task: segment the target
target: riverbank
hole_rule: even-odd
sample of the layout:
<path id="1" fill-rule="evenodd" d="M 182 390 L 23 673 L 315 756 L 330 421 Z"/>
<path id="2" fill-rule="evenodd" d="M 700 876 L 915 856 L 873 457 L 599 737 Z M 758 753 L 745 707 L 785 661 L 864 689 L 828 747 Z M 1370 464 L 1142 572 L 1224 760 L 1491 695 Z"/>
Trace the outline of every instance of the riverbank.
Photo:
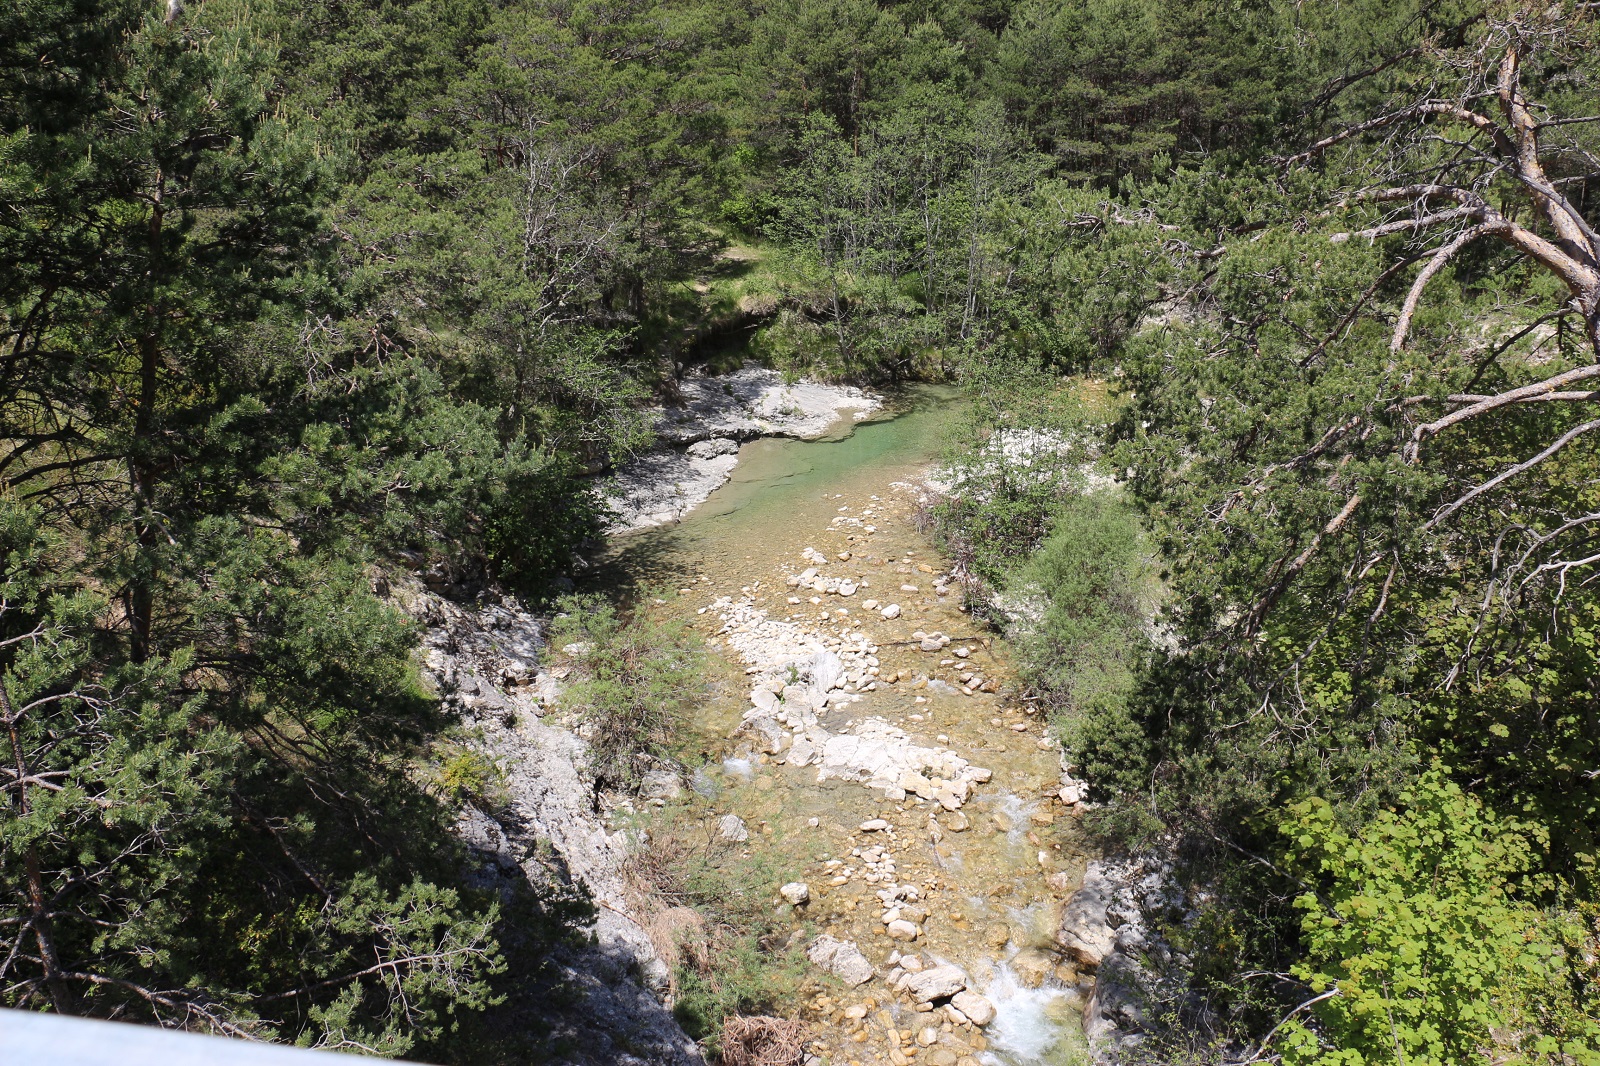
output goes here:
<path id="1" fill-rule="evenodd" d="M 1086 1056 L 1080 1016 L 1092 986 L 1055 944 L 1061 910 L 1089 863 L 1074 824 L 1078 806 L 1063 801 L 1059 751 L 1027 704 L 1014 698 L 1004 642 L 968 617 L 947 567 L 917 527 L 923 477 L 938 457 L 955 394 L 916 393 L 899 419 L 858 425 L 845 439 L 809 444 L 773 440 L 748 443 L 737 478 L 678 525 L 617 539 L 606 564 L 668 593 L 656 609 L 688 616 L 722 659 L 720 691 L 695 713 L 709 761 L 694 777 L 719 812 L 747 827 L 749 852 L 783 873 L 771 886 L 773 904 L 815 966 L 801 1003 L 813 1064 L 921 1062 L 940 1066 L 1079 1062 Z"/>
<path id="2" fill-rule="evenodd" d="M 859 388 L 806 381 L 788 382 L 777 372 L 749 364 L 738 371 L 720 375 L 692 374 L 677 384 L 676 404 L 657 407 L 655 417 L 659 445 L 629 461 L 614 473 L 613 516 L 606 531 L 614 536 L 679 521 L 728 481 L 739 461 L 740 443 L 763 437 L 787 437 L 810 441 L 838 431 L 840 420 L 859 421 L 884 406 L 882 398 Z"/>

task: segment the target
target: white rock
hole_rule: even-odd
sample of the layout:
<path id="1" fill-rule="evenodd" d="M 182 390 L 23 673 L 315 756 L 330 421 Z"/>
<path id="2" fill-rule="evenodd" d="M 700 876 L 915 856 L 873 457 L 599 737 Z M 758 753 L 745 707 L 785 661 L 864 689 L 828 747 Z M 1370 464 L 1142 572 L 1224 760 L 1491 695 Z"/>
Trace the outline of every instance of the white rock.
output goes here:
<path id="1" fill-rule="evenodd" d="M 737 454 L 740 449 L 740 445 L 738 441 L 726 438 L 713 438 L 694 443 L 688 447 L 687 452 L 692 457 L 702 459 L 708 459 L 720 456 Z"/>
<path id="2" fill-rule="evenodd" d="M 907 942 L 916 940 L 920 934 L 920 928 L 915 923 L 902 919 L 895 919 L 887 924 L 886 933 L 892 939 Z"/>
<path id="3" fill-rule="evenodd" d="M 871 832 L 884 831 L 890 829 L 890 824 L 886 819 L 876 818 L 862 822 L 859 827 L 862 832 Z"/>
<path id="4" fill-rule="evenodd" d="M 1084 968 L 1096 968 L 1115 948 L 1116 930 L 1111 926 L 1107 910 L 1117 897 L 1117 881 L 1100 862 L 1090 864 L 1081 887 L 1074 893 L 1063 910 L 1056 942 Z"/>
<path id="5" fill-rule="evenodd" d="M 855 595 L 858 586 L 853 582 L 846 580 L 839 583 L 838 590 L 838 595 L 847 597 Z"/>
<path id="6" fill-rule="evenodd" d="M 901 613 L 901 607 L 897 604 L 890 604 L 881 609 L 880 613 L 883 618 L 887 620 L 891 620 L 899 617 Z"/>
<path id="7" fill-rule="evenodd" d="M 986 1026 L 992 1022 L 996 1012 L 993 1003 L 981 994 L 971 991 L 962 991 L 953 996 L 951 1004 L 976 1026 Z"/>
<path id="8" fill-rule="evenodd" d="M 792 744 L 787 754 L 786 759 L 787 764 L 798 767 L 808 765 L 817 754 L 817 747 L 808 736 L 802 733 L 796 733 Z"/>
<path id="9" fill-rule="evenodd" d="M 811 962 L 833 974 L 849 986 L 854 987 L 871 980 L 875 974 L 874 969 L 853 941 L 843 941 L 825 934 L 817 938 L 808 949 L 807 954 Z"/>
<path id="10" fill-rule="evenodd" d="M 906 982 L 906 988 L 918 1002 L 931 1002 L 932 1000 L 951 997 L 966 987 L 966 979 L 964 973 L 954 965 L 944 964 L 928 970 L 910 975 Z"/>
<path id="11" fill-rule="evenodd" d="M 810 898 L 810 892 L 809 885 L 803 882 L 793 882 L 783 885 L 780 889 L 780 895 L 791 904 L 797 906 L 807 903 Z"/>
<path id="12" fill-rule="evenodd" d="M 734 814 L 727 814 L 720 819 L 718 825 L 718 833 L 720 838 L 732 842 L 742 842 L 748 840 L 749 835 L 748 830 L 743 820 Z"/>

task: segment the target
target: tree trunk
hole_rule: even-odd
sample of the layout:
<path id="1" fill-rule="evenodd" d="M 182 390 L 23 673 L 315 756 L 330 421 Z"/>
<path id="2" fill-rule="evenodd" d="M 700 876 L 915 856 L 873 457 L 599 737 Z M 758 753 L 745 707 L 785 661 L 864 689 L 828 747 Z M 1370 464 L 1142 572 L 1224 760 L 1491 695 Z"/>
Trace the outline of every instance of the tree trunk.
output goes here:
<path id="1" fill-rule="evenodd" d="M 159 540 L 155 493 L 157 473 L 153 457 L 155 429 L 155 409 L 158 398 L 162 316 L 159 289 L 162 266 L 162 242 L 164 177 L 158 168 L 148 229 L 149 257 L 149 287 L 145 327 L 136 345 L 140 361 L 139 390 L 129 468 L 134 501 L 138 559 L 127 597 L 133 660 L 143 663 L 153 652 L 154 575 L 150 571 Z"/>
<path id="2" fill-rule="evenodd" d="M 43 970 L 43 977 L 53 1005 L 58 1014 L 77 1014 L 71 993 L 62 975 L 41 866 L 36 848 L 31 845 L 24 850 L 23 857 L 30 917 L 29 925 L 36 941 Z M 0 679 L 0 711 L 6 722 L 11 749 L 14 770 L 16 774 L 17 808 L 19 815 L 26 816 L 29 812 L 27 781 L 29 773 L 18 730 L 18 714 L 12 703 L 7 685 Z"/>

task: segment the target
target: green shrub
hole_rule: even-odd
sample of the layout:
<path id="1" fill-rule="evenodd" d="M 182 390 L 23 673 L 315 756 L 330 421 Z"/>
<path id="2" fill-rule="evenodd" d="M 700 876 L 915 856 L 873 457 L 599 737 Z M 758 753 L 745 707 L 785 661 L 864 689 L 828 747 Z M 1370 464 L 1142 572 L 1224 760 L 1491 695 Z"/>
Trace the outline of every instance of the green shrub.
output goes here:
<path id="1" fill-rule="evenodd" d="M 683 622 L 658 617 L 641 608 L 626 619 L 599 596 L 566 597 L 557 603 L 559 613 L 551 629 L 551 645 L 566 649 L 576 672 L 562 698 L 562 706 L 582 716 L 582 732 L 591 746 L 597 787 L 630 788 L 637 783 L 641 770 L 650 759 L 670 756 L 670 744 L 684 707 L 704 691 L 704 649 Z"/>
<path id="2" fill-rule="evenodd" d="M 1592 981 L 1593 949 L 1573 915 L 1529 901 L 1530 888 L 1559 900 L 1561 887 L 1529 878 L 1548 842 L 1542 827 L 1500 820 L 1436 769 L 1423 776 L 1401 810 L 1388 810 L 1355 832 L 1340 824 L 1333 807 L 1319 798 L 1297 804 L 1280 828 L 1291 839 L 1290 865 L 1314 886 L 1295 901 L 1304 914 L 1305 955 L 1292 971 L 1323 999 L 1314 1004 L 1315 1025 L 1294 1017 L 1283 1026 L 1279 1044 L 1287 1066 L 1363 1066 L 1370 1063 L 1427 1066 L 1475 1062 L 1600 1064 L 1600 1003 Z"/>
<path id="3" fill-rule="evenodd" d="M 1055 511 L 1050 534 L 1038 551 L 1006 583 L 1022 610 L 1038 609 L 1037 620 L 1018 627 L 1016 638 L 1024 680 L 1043 698 L 1066 744 L 1093 781 L 1113 781 L 1115 767 L 1141 763 L 1143 735 L 1132 716 L 1127 702 L 1151 645 L 1145 631 L 1145 619 L 1158 589 L 1138 518 L 1117 493 L 1105 491 L 1065 498 Z"/>
<path id="4" fill-rule="evenodd" d="M 495 762 L 481 751 L 459 746 L 443 757 L 438 770 L 438 784 L 455 803 L 468 802 L 487 811 L 494 811 L 503 807 L 508 799 L 504 776 Z"/>
<path id="5" fill-rule="evenodd" d="M 722 1025 L 726 1018 L 749 1014 L 792 1015 L 807 973 L 803 954 L 785 948 L 788 928 L 773 905 L 773 886 L 786 880 L 761 853 L 749 854 L 744 845 L 721 838 L 717 814 L 697 802 L 665 813 L 649 825 L 650 845 L 630 859 L 630 875 L 647 886 L 655 897 L 670 905 L 691 910 L 698 919 L 674 924 L 676 950 L 674 1014 L 687 1033 L 718 1054 Z"/>
<path id="6" fill-rule="evenodd" d="M 603 531 L 603 506 L 597 496 L 558 464 L 552 464 L 514 474 L 493 503 L 485 524 L 485 541 L 489 562 L 497 577 L 509 587 L 526 594 L 547 593 L 556 577 L 567 571 L 577 550 L 587 541 L 598 538 Z"/>

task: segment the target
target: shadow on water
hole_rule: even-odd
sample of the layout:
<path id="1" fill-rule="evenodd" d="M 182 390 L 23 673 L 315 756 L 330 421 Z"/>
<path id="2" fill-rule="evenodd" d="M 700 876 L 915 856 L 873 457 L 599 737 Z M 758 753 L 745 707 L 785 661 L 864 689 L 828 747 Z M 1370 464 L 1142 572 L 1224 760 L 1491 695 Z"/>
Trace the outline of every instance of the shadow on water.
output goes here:
<path id="1" fill-rule="evenodd" d="M 661 591 L 693 582 L 712 569 L 721 572 L 744 561 L 755 562 L 770 554 L 772 535 L 803 523 L 814 526 L 817 518 L 831 510 L 823 497 L 861 471 L 907 476 L 936 459 L 960 408 L 959 391 L 952 386 L 916 385 L 891 392 L 884 411 L 859 423 L 845 417 L 820 439 L 763 438 L 744 444 L 730 481 L 679 523 L 612 538 L 580 580 L 580 591 L 602 593 L 626 603 L 647 591 Z"/>

